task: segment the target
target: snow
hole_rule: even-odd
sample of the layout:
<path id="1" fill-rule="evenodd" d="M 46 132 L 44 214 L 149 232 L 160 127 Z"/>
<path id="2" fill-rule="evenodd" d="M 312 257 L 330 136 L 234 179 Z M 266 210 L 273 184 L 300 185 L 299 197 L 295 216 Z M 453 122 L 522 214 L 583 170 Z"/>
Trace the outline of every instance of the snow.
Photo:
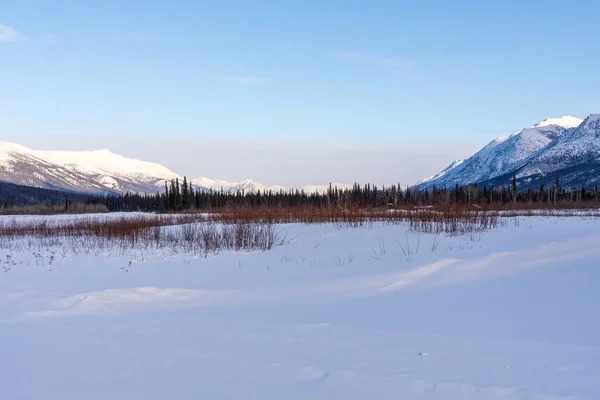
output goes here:
<path id="1" fill-rule="evenodd" d="M 307 185 L 302 188 L 303 191 L 307 193 L 326 193 L 329 189 L 330 185 L 328 184 L 326 185 Z M 353 185 L 352 184 L 336 183 L 331 183 L 331 187 L 341 189 L 352 189 Z"/>
<path id="2" fill-rule="evenodd" d="M 29 149 L 23 146 L 16 144 L 8 142 L 0 142 L 0 166 L 6 168 L 10 168 L 9 159 L 16 153 L 29 153 Z"/>
<path id="3" fill-rule="evenodd" d="M 401 225 L 376 225 L 349 230 L 329 225 L 283 225 L 291 241 L 268 252 L 228 252 L 209 257 L 139 249 L 96 255 L 64 255 L 61 243 L 31 251 L 27 242 L 0 248 L 0 285 L 0 399 L 197 399 L 201 398 L 312 399 L 600 399 L 600 315 L 597 311 L 598 301 L 600 220 L 582 217 L 537 217 L 504 218 L 503 227 L 483 233 L 451 237 L 411 232 Z"/>
<path id="4" fill-rule="evenodd" d="M 62 166 L 68 166 L 72 165 L 76 166 L 78 170 L 86 172 L 103 173 L 108 173 L 120 175 L 145 176 L 155 178 L 159 178 L 167 180 L 174 179 L 179 176 L 166 168 L 159 164 L 124 157 L 113 153 L 106 149 L 94 151 L 33 151 L 34 155 L 40 158 Z"/>
<path id="5" fill-rule="evenodd" d="M 464 159 L 460 159 L 454 161 L 447 167 L 443 170 L 437 174 L 423 180 L 417 183 L 417 186 L 431 181 L 435 181 L 443 177 L 448 174 L 456 168 L 460 166 L 465 160 Z"/>
<path id="6" fill-rule="evenodd" d="M 84 192 L 102 193 L 111 191 L 122 192 L 154 193 L 164 188 L 164 182 L 176 179 L 183 180 L 183 176 L 175 173 L 160 164 L 126 157 L 114 153 L 107 149 L 88 151 L 45 151 L 33 150 L 17 144 L 6 142 L 0 142 L 0 180 L 20 184 L 43 187 L 48 185 Z M 289 190 L 288 187 L 276 185 L 269 186 L 261 184 L 249 179 L 237 182 L 200 177 L 191 180 L 195 187 L 230 192 L 243 191 L 247 193 L 272 191 L 276 192 Z M 330 185 L 308 185 L 302 188 L 306 193 L 325 192 Z M 26 172 L 36 168 L 35 181 L 30 179 L 31 175 Z M 352 185 L 336 184 L 338 188 L 349 187 Z"/>
<path id="7" fill-rule="evenodd" d="M 262 193 L 270 191 L 274 192 L 287 191 L 296 189 L 304 191 L 306 193 L 326 193 L 330 186 L 329 184 L 325 185 L 306 185 L 302 187 L 290 187 L 275 185 L 263 185 L 249 179 L 239 182 L 230 182 L 222 180 L 215 180 L 205 177 L 201 177 L 192 180 L 192 184 L 202 187 L 214 190 L 218 190 L 222 189 L 226 192 L 234 192 L 243 191 L 246 193 L 253 193 L 260 190 Z M 331 186 L 340 189 L 351 188 L 354 185 L 338 183 L 332 183 Z"/>
<path id="8" fill-rule="evenodd" d="M 535 125 L 532 127 L 543 127 L 552 125 L 556 125 L 565 128 L 573 128 L 579 126 L 583 121 L 582 119 L 569 115 L 556 118 L 550 118 L 546 119 Z"/>
<path id="9" fill-rule="evenodd" d="M 269 191 L 278 192 L 282 190 L 287 190 L 287 188 L 280 186 L 268 186 L 260 184 L 249 179 L 239 182 L 231 182 L 223 180 L 217 180 L 204 177 L 201 177 L 190 180 L 195 185 L 209 189 L 216 190 L 220 190 L 222 189 L 226 192 L 239 192 L 243 191 L 246 193 L 256 192 L 258 191 L 265 192 Z"/>
<path id="10" fill-rule="evenodd" d="M 417 183 L 420 188 L 427 189 L 433 186 L 440 187 L 450 187 L 457 183 L 463 185 L 474 184 L 492 179 L 517 170 L 532 157 L 550 147 L 562 136 L 572 131 L 576 131 L 587 123 L 573 116 L 564 116 L 557 118 L 549 118 L 511 135 L 496 138 L 472 156 L 464 160 L 457 160 L 444 170 L 433 176 Z M 519 172 L 517 176 L 527 176 L 527 173 Z M 589 121 L 591 116 L 585 120 Z"/>
<path id="11" fill-rule="evenodd" d="M 540 173 L 547 174 L 564 168 L 571 167 L 590 162 L 600 160 L 600 114 L 591 114 L 577 127 L 569 130 L 554 141 L 542 151 L 534 155 L 519 173 L 519 176 L 529 176 Z"/>
<path id="12" fill-rule="evenodd" d="M 0 142 L 0 153 L 4 158 L 4 156 L 13 152 L 29 152 L 30 150 L 24 146 L 9 142 Z"/>
<path id="13" fill-rule="evenodd" d="M 513 135 L 495 139 L 470 158 L 463 160 L 456 161 L 447 168 L 433 177 L 419 183 L 423 189 L 433 185 L 440 187 L 451 187 L 457 182 L 462 185 L 477 183 L 503 174 L 509 171 L 529 156 L 550 143 L 554 138 L 559 136 L 564 129 L 554 125 L 549 127 L 539 128 L 527 128 Z"/>
<path id="14" fill-rule="evenodd" d="M 94 151 L 39 151 L 30 149 L 24 146 L 13 143 L 5 142 L 0 142 L 0 158 L 4 159 L 13 154 L 25 154 L 56 165 L 65 166 L 76 166 L 80 171 L 99 173 L 110 173 L 120 175 L 140 175 L 170 179 L 178 176 L 159 164 L 128 158 L 113 153 L 106 149 Z"/>
<path id="15" fill-rule="evenodd" d="M 37 151 L 12 143 L 0 142 L 0 175 L 1 180 L 18 184 L 41 187 L 52 187 L 84 192 L 101 193 L 112 191 L 121 192 L 131 192 L 154 193 L 163 186 L 165 180 L 176 179 L 178 175 L 159 164 L 128 158 L 113 153 L 107 150 L 89 151 Z"/>
<path id="16" fill-rule="evenodd" d="M 239 182 L 231 182 L 223 180 L 216 180 L 204 177 L 201 177 L 191 180 L 194 185 L 214 190 L 219 190 L 223 189 L 226 192 L 236 192 L 243 191 L 246 193 L 253 193 L 260 190 L 262 193 L 270 191 L 274 192 L 287 191 L 294 189 L 302 190 L 306 193 L 326 193 L 329 188 L 329 184 L 325 185 L 307 185 L 298 188 L 275 185 L 270 186 L 261 184 L 249 179 Z M 333 183 L 330 185 L 339 189 L 350 188 L 353 186 L 349 184 Z"/>

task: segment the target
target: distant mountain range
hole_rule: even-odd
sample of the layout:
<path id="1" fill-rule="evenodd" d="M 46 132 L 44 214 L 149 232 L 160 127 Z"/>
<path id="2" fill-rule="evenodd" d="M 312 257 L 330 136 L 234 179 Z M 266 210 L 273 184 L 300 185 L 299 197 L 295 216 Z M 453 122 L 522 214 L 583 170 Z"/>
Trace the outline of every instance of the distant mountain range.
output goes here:
<path id="1" fill-rule="evenodd" d="M 581 187 L 592 188 L 600 183 L 600 114 L 592 114 L 583 120 L 570 116 L 548 119 L 508 136 L 495 139 L 469 158 L 452 162 L 448 167 L 439 173 L 416 184 L 422 190 L 472 184 L 492 186 L 508 185 L 516 175 L 520 190 L 554 184 L 557 178 L 566 190 Z M 37 151 L 14 143 L 0 142 L 0 181 L 26 186 L 90 194 L 135 192 L 140 193 L 155 193 L 163 190 L 165 181 L 184 178 L 160 164 L 127 158 L 107 150 L 85 151 Z M 265 186 L 251 180 L 231 182 L 200 177 L 190 179 L 196 188 L 204 190 L 223 190 L 227 192 L 257 192 L 288 190 L 285 186 Z M 311 185 L 300 188 L 307 193 L 327 191 L 328 185 Z M 333 184 L 341 188 L 352 185 Z"/>
<path id="2" fill-rule="evenodd" d="M 472 184 L 491 186 L 508 185 L 516 175 L 520 190 L 554 184 L 558 178 L 562 187 L 569 189 L 581 187 L 595 187 L 600 181 L 600 114 L 592 114 L 583 120 L 570 116 L 551 118 L 506 137 L 497 138 L 467 159 L 454 161 L 445 169 L 439 173 L 416 184 L 419 189 L 424 190 L 434 188 L 449 188 L 458 184 L 462 186 Z"/>
<path id="3" fill-rule="evenodd" d="M 164 189 L 165 182 L 174 179 L 183 180 L 183 176 L 171 171 L 160 164 L 128 158 L 114 153 L 106 149 L 93 151 L 37 151 L 14 143 L 0 142 L 0 181 L 27 186 L 91 194 L 116 194 L 128 192 L 143 193 L 155 193 Z M 207 190 L 223 190 L 227 192 L 245 191 L 244 193 L 287 190 L 284 186 L 266 186 L 250 180 L 239 182 L 229 182 L 201 177 L 190 180 L 196 188 Z M 311 185 L 300 188 L 308 192 L 325 191 L 329 185 Z M 337 184 L 338 188 L 350 185 Z"/>

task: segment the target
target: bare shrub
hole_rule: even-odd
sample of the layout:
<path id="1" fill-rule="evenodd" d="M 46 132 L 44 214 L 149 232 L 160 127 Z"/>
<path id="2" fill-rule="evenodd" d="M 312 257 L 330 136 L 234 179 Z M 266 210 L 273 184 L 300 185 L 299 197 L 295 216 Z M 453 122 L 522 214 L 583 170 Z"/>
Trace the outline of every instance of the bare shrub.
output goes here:
<path id="1" fill-rule="evenodd" d="M 219 209 L 209 214 L 148 214 L 121 216 L 67 216 L 59 218 L 0 218 L 0 248 L 37 250 L 41 248 L 62 247 L 64 253 L 79 254 L 124 253 L 133 249 L 168 249 L 175 253 L 192 253 L 206 256 L 227 250 L 269 250 L 286 242 L 286 235 L 281 223 L 331 224 L 345 228 L 365 228 L 374 223 L 401 224 L 415 232 L 422 233 L 477 236 L 481 232 L 503 225 L 511 218 L 522 219 L 531 216 L 562 216 L 586 218 L 600 217 L 600 210 L 593 209 L 583 210 L 490 210 L 482 206 L 478 208 L 459 206 L 430 207 L 395 209 L 385 209 L 330 206 L 326 205 L 299 207 L 243 207 Z M 410 248 L 408 243 L 402 243 L 403 257 L 409 261 L 417 250 Z M 374 251 L 379 257 L 386 254 L 386 245 L 382 242 Z M 430 245 L 431 252 L 438 248 L 439 242 L 435 239 Z"/>
<path id="2" fill-rule="evenodd" d="M 270 222 L 253 222 L 221 223 L 207 220 L 204 216 L 150 215 L 144 216 L 105 218 L 82 218 L 71 220 L 63 219 L 53 220 L 0 220 L 0 248 L 11 248 L 27 246 L 30 250 L 61 245 L 72 254 L 96 254 L 106 251 L 117 251 L 123 253 L 131 249 L 170 249 L 175 253 L 193 253 L 207 256 L 225 250 L 269 250 L 284 243 L 286 235 L 281 228 Z"/>

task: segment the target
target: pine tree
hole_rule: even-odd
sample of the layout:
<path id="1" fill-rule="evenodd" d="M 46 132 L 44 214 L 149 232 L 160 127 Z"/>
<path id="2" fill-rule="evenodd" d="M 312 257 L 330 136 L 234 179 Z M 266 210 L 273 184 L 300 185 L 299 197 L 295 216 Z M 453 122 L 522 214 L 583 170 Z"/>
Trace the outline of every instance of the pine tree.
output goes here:
<path id="1" fill-rule="evenodd" d="M 182 185 L 181 196 L 182 196 L 181 201 L 181 209 L 186 210 L 189 208 L 188 199 L 188 185 L 186 176 L 184 176 Z"/>
<path id="2" fill-rule="evenodd" d="M 516 203 L 518 194 L 517 181 L 516 174 L 513 175 L 512 184 L 512 191 L 513 203 Z"/>

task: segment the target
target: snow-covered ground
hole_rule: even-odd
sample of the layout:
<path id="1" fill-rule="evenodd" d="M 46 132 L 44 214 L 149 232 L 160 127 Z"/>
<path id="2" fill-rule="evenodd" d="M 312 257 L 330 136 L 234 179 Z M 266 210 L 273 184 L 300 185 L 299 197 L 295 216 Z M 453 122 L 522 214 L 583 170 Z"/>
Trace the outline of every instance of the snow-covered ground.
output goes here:
<path id="1" fill-rule="evenodd" d="M 48 247 L 38 252 L 0 249 L 0 399 L 90 400 L 97 399 L 408 399 L 600 399 L 600 290 L 600 219 L 577 217 L 535 217 L 508 218 L 504 226 L 484 233 L 453 237 L 410 232 L 403 226 L 376 225 L 366 228 L 342 229 L 329 225 L 284 225 L 290 242 L 269 252 L 223 253 L 208 257 L 133 249 L 124 255 L 73 256 Z"/>

